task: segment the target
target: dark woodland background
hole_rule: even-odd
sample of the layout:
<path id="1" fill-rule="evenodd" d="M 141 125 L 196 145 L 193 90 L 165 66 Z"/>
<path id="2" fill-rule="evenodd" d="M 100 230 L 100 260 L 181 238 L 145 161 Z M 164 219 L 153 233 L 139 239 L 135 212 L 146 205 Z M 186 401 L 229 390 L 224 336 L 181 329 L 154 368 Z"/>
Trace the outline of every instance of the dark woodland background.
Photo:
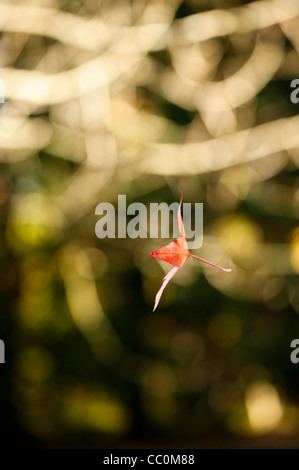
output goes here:
<path id="1" fill-rule="evenodd" d="M 292 79 L 299 78 L 299 1 L 167 0 L 72 1 L 42 0 L 21 1 L 0 2 L 0 77 L 5 86 L 5 102 L 0 109 L 0 337 L 5 343 L 6 363 L 0 365 L 0 420 L 3 433 L 0 446 L 8 448 L 41 447 L 190 447 L 299 447 L 299 365 L 290 361 L 292 339 L 299 338 L 299 131 L 298 105 L 290 101 Z M 106 201 L 117 207 L 117 194 L 127 194 L 127 203 L 178 202 L 182 190 L 185 202 L 204 204 L 204 239 L 202 248 L 191 252 L 233 270 L 229 275 L 191 258 L 167 286 L 157 310 L 152 312 L 155 295 L 171 266 L 147 256 L 168 241 L 157 239 L 98 239 L 95 235 L 95 206 Z"/>

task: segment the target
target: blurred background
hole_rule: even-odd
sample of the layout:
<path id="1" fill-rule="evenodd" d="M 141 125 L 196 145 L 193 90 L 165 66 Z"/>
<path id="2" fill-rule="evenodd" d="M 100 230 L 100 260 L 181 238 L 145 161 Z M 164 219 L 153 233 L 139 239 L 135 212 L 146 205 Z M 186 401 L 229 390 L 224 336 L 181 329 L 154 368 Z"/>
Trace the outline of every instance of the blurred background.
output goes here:
<path id="1" fill-rule="evenodd" d="M 2 1 L 0 5 L 0 78 L 4 85 L 5 103 L 0 105 L 0 298 L 0 337 L 5 343 L 6 364 L 0 365 L 2 447 L 180 447 L 299 447 L 299 364 L 292 364 L 290 342 L 299 336 L 299 183 L 299 105 L 290 101 L 292 79 L 299 78 L 299 1 L 179 0 L 53 0 Z M 149 257 L 150 252 L 169 242 L 164 239 L 100 239 L 95 236 L 96 205 L 108 201 L 117 209 L 117 195 L 125 194 L 129 203 L 178 202 L 182 190 L 185 203 L 203 202 L 204 229 L 203 246 L 192 253 L 233 270 L 229 275 L 191 258 L 168 284 L 156 312 L 152 312 L 155 296 L 170 265 Z"/>

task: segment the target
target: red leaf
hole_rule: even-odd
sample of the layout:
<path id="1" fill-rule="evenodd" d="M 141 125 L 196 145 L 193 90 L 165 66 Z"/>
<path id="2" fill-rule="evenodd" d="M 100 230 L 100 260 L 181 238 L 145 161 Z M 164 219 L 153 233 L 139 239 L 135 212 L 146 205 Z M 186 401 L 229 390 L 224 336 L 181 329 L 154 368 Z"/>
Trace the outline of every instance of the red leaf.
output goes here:
<path id="1" fill-rule="evenodd" d="M 182 196 L 179 204 L 177 216 L 179 230 L 181 237 L 176 240 L 169 243 L 168 245 L 164 246 L 157 250 L 150 253 L 150 256 L 166 261 L 173 265 L 174 267 L 163 279 L 162 285 L 160 289 L 156 295 L 154 308 L 153 312 L 157 307 L 164 289 L 170 280 L 182 266 L 188 258 L 188 257 L 192 257 L 227 272 L 231 272 L 231 269 L 226 269 L 194 255 L 190 254 L 188 247 L 186 238 L 185 233 L 184 226 L 181 214 Z"/>

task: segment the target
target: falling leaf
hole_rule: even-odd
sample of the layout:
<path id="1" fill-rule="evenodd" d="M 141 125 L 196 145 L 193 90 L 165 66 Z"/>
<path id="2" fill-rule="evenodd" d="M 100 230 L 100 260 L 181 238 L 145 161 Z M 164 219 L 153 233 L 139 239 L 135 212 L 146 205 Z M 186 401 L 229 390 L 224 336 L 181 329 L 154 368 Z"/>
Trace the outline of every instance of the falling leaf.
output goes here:
<path id="1" fill-rule="evenodd" d="M 190 254 L 187 243 L 184 226 L 181 214 L 182 196 L 179 204 L 177 216 L 179 231 L 181 236 L 177 239 L 164 246 L 157 250 L 150 253 L 150 256 L 156 258 L 166 261 L 173 265 L 175 267 L 163 278 L 163 282 L 161 287 L 156 295 L 154 308 L 153 310 L 154 312 L 157 307 L 164 289 L 170 280 L 182 266 L 189 257 L 192 257 L 197 259 L 212 266 L 227 272 L 231 272 L 231 269 L 227 269 L 219 266 L 197 256 Z"/>

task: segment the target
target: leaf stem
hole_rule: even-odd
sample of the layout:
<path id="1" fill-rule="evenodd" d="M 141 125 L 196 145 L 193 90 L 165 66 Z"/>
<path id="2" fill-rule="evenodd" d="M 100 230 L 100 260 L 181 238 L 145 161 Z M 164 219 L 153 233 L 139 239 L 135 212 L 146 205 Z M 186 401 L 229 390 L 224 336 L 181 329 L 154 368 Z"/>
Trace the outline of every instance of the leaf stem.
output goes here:
<path id="1" fill-rule="evenodd" d="M 189 256 L 199 260 L 205 263 L 222 270 L 226 272 L 231 272 L 231 269 L 227 269 L 212 263 L 206 260 L 192 254 L 189 254 Z"/>

